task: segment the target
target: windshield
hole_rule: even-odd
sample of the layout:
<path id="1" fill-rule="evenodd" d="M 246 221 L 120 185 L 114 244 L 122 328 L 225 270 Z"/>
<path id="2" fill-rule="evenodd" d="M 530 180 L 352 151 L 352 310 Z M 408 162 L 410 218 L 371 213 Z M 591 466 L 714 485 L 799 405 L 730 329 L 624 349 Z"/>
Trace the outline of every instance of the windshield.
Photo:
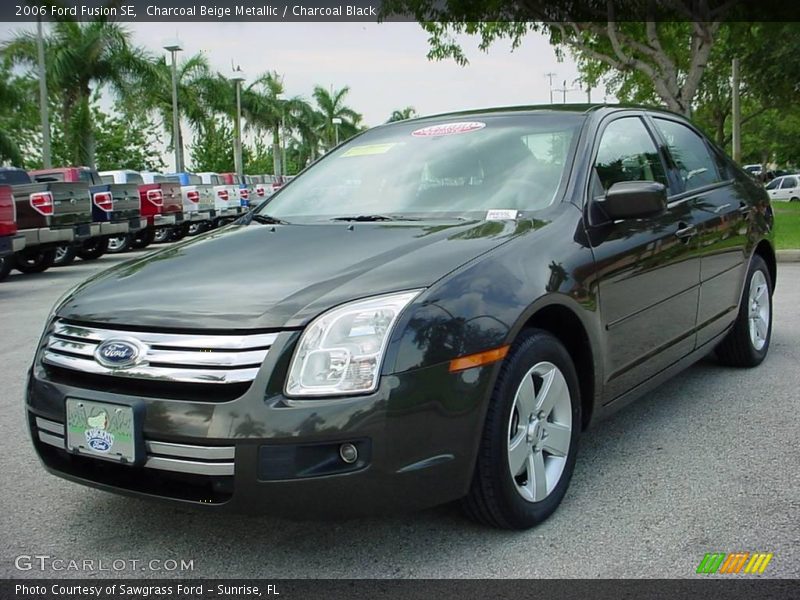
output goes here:
<path id="1" fill-rule="evenodd" d="M 439 122 L 414 122 L 376 128 L 337 149 L 270 200 L 259 212 L 283 219 L 378 215 L 430 217 L 464 215 L 480 218 L 489 210 L 534 210 L 548 206 L 555 198 L 573 153 L 578 130 L 584 119 L 581 114 L 550 114 L 455 118 Z"/>

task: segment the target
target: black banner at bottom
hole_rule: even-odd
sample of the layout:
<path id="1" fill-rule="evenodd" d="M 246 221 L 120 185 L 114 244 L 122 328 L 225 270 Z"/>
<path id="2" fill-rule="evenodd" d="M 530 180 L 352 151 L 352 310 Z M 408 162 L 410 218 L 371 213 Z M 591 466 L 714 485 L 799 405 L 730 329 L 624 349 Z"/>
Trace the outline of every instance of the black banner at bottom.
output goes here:
<path id="1" fill-rule="evenodd" d="M 488 600 L 513 598 L 517 600 L 546 598 L 550 600 L 619 600 L 639 598 L 667 599 L 688 598 L 745 600 L 762 599 L 788 600 L 800 598 L 800 581 L 733 578 L 707 579 L 701 576 L 696 579 L 674 580 L 537 580 L 530 579 L 472 580 L 296 580 L 274 579 L 224 580 L 79 580 L 61 579 L 32 580 L 0 579 L 0 597 L 4 600 L 249 600 L 260 598 L 279 600 L 345 600 L 376 599 L 419 600 L 473 599 Z"/>

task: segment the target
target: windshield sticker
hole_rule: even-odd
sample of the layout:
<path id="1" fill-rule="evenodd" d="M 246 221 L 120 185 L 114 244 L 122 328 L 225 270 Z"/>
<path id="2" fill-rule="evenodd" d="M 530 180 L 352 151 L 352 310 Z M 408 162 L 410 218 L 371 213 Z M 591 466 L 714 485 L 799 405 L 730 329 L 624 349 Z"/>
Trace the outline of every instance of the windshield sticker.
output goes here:
<path id="1" fill-rule="evenodd" d="M 516 220 L 518 216 L 518 210 L 514 209 L 491 209 L 487 211 L 486 219 L 487 221 L 498 220 Z"/>
<path id="2" fill-rule="evenodd" d="M 486 124 L 482 122 L 458 122 L 456 123 L 451 123 L 434 125 L 412 131 L 411 135 L 415 137 L 437 137 L 467 133 L 485 128 Z"/>
<path id="3" fill-rule="evenodd" d="M 345 157 L 364 156 L 382 154 L 386 153 L 393 147 L 399 144 L 396 143 L 386 143 L 382 144 L 377 144 L 356 146 L 349 149 L 340 156 Z"/>

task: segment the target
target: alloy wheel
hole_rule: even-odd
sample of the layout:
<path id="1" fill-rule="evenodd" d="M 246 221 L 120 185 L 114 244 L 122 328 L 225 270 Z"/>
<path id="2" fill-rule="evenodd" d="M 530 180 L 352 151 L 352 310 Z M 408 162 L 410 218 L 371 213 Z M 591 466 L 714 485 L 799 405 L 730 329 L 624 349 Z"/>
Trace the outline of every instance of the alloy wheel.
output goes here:
<path id="1" fill-rule="evenodd" d="M 516 392 L 508 427 L 508 464 L 517 492 L 528 502 L 540 502 L 550 494 L 559 482 L 566 464 L 572 433 L 572 411 L 570 393 L 565 377 L 558 367 L 549 362 L 540 362 L 533 366 L 523 378 Z"/>
<path id="2" fill-rule="evenodd" d="M 750 340 L 754 348 L 759 351 L 763 348 L 767 341 L 771 313 L 769 297 L 769 287 L 764 274 L 761 270 L 754 271 L 750 281 L 748 305 L 749 325 Z"/>

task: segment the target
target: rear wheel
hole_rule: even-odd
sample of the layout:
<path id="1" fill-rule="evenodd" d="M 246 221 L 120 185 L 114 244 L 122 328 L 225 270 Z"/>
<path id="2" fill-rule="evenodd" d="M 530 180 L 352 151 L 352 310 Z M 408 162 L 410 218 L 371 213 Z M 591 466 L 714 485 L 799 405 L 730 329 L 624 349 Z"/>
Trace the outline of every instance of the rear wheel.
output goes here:
<path id="1" fill-rule="evenodd" d="M 134 234 L 130 243 L 130 247 L 133 249 L 143 249 L 153 243 L 155 236 L 155 228 L 147 228 L 141 230 Z"/>
<path id="2" fill-rule="evenodd" d="M 153 238 L 153 243 L 163 243 L 168 242 L 172 234 L 173 228 L 164 227 L 160 227 L 155 230 Z"/>
<path id="3" fill-rule="evenodd" d="M 40 250 L 42 249 L 26 249 L 15 254 L 14 259 L 14 267 L 19 271 L 26 274 L 41 273 L 54 265 L 56 254 L 56 249 Z"/>
<path id="4" fill-rule="evenodd" d="M 189 232 L 191 224 L 189 223 L 184 223 L 180 225 L 173 228 L 171 234 L 169 241 L 179 241 L 187 236 Z"/>
<path id="5" fill-rule="evenodd" d="M 206 221 L 201 221 L 196 223 L 192 223 L 189 228 L 188 235 L 192 236 L 201 234 L 211 229 L 211 225 Z"/>
<path id="6" fill-rule="evenodd" d="M 5 280 L 8 276 L 13 267 L 12 262 L 13 264 L 12 256 L 7 256 L 5 257 L 0 257 L 0 281 Z"/>
<path id="7" fill-rule="evenodd" d="M 107 247 L 107 240 L 104 238 L 94 238 L 85 242 L 77 252 L 77 256 L 86 261 L 96 260 L 105 254 Z"/>
<path id="8" fill-rule="evenodd" d="M 793 197 L 789 200 L 792 202 L 800 202 L 800 198 L 796 197 Z"/>
<path id="9" fill-rule="evenodd" d="M 557 338 L 542 330 L 528 330 L 521 334 L 503 363 L 489 406 L 471 488 L 463 503 L 467 515 L 485 524 L 504 529 L 525 529 L 539 524 L 553 513 L 565 495 L 575 464 L 581 420 L 579 387 L 575 367 L 569 354 Z"/>
<path id="10" fill-rule="evenodd" d="M 66 245 L 59 245 L 55 251 L 55 255 L 54 266 L 67 266 L 73 263 L 77 255 L 77 251 L 74 246 Z"/>
<path id="11" fill-rule="evenodd" d="M 130 243 L 130 235 L 124 235 L 122 236 L 113 236 L 108 238 L 106 246 L 106 251 L 112 254 L 116 254 L 124 252 L 129 249 Z"/>
<path id="12" fill-rule="evenodd" d="M 730 366 L 743 367 L 753 367 L 759 365 L 767 355 L 771 339 L 772 319 L 772 282 L 768 267 L 761 256 L 755 255 L 750 264 L 738 314 L 733 328 L 716 348 L 716 352 L 721 362 Z"/>

